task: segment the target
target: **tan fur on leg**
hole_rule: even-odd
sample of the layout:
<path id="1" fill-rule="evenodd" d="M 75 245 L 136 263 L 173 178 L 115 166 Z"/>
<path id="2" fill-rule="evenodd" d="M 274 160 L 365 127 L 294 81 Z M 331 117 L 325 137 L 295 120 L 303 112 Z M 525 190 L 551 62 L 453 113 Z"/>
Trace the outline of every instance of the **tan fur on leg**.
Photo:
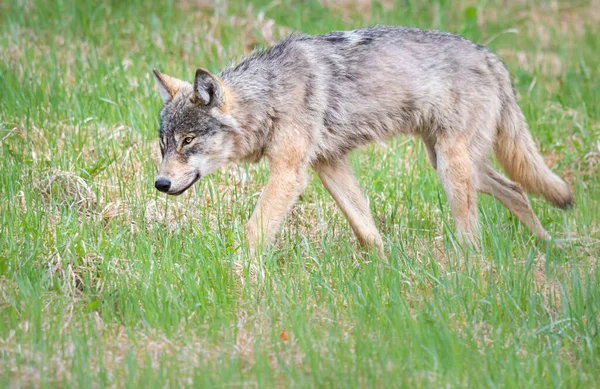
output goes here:
<path id="1" fill-rule="evenodd" d="M 459 239 L 471 243 L 476 243 L 478 236 L 478 218 L 475 186 L 473 182 L 472 171 L 472 160 L 471 162 L 467 141 L 463 138 L 440 138 L 436 144 L 435 148 L 437 159 L 437 171 L 443 186 L 446 192 L 449 203 L 455 219 L 457 232 Z"/>
<path id="2" fill-rule="evenodd" d="M 507 208 L 523 223 L 540 238 L 545 239 L 550 239 L 550 235 L 545 230 L 532 210 L 528 198 L 520 185 L 511 181 L 498 173 L 490 166 L 486 164 L 479 176 L 478 191 L 492 196 L 498 200 Z"/>
<path id="3" fill-rule="evenodd" d="M 367 202 L 359 187 L 358 183 L 354 175 L 346 157 L 337 161 L 318 164 L 315 168 L 325 187 L 333 197 L 348 220 L 358 239 L 361 244 L 366 247 L 376 247 L 380 256 L 384 256 L 382 239 L 376 227 Z"/>
<path id="4" fill-rule="evenodd" d="M 307 173 L 307 167 L 304 165 L 293 165 L 284 160 L 277 160 L 273 159 L 270 164 L 271 168 L 269 180 L 264 189 L 251 218 L 246 225 L 246 234 L 251 251 L 261 250 L 262 246 L 268 243 L 270 239 L 279 227 L 292 206 L 299 196 L 304 190 L 308 182 Z"/>

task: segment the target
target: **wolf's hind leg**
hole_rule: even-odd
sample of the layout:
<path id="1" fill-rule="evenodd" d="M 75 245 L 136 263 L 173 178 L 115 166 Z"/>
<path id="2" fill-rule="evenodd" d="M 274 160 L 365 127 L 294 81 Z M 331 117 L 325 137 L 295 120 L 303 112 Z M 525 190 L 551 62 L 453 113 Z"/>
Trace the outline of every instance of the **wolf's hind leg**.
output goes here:
<path id="1" fill-rule="evenodd" d="M 460 240 L 469 243 L 476 243 L 478 236 L 477 192 L 473 174 L 473 166 L 469 149 L 468 140 L 460 137 L 443 138 L 439 137 L 435 145 L 436 163 L 436 170 L 447 195 L 448 200 L 455 219 L 457 234 Z"/>
<path id="2" fill-rule="evenodd" d="M 548 240 L 550 236 L 545 230 L 531 208 L 528 198 L 524 191 L 520 185 L 506 178 L 493 169 L 487 162 L 479 172 L 478 191 L 492 196 L 498 200 L 518 218 L 523 223 L 540 238 Z"/>
<path id="3" fill-rule="evenodd" d="M 346 157 L 336 161 L 330 161 L 314 166 L 314 167 L 325 187 L 332 196 L 348 220 L 361 245 L 367 247 L 376 247 L 380 255 L 383 256 L 383 243 L 380 235 L 376 227 L 366 199 L 361 192 L 359 185 L 353 173 L 350 165 Z"/>

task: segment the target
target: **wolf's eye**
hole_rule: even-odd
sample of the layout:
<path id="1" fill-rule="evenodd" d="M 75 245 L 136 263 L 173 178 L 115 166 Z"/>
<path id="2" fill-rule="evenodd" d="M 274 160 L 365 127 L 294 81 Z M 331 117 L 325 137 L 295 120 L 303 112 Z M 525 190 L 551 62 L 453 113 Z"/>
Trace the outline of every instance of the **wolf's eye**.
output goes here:
<path id="1" fill-rule="evenodd" d="M 193 138 L 194 137 L 186 137 L 185 139 L 184 137 L 183 144 L 185 145 L 190 144 L 192 142 Z"/>

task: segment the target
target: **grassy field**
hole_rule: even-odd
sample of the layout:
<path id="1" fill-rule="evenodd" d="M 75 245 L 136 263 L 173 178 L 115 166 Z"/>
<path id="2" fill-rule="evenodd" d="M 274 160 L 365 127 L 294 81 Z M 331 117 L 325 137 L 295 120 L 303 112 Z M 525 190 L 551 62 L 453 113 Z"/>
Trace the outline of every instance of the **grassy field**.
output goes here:
<path id="1" fill-rule="evenodd" d="M 227 2 L 187 1 L 155 3 L 144 1 L 0 1 L 0 387 L 335 387 L 600 388 L 600 61 L 600 2 L 496 0 L 353 2 L 279 1 Z M 533 208 L 550 234 L 567 242 L 563 248 L 538 241 L 497 202 L 481 196 L 482 250 L 460 254 L 455 248 L 452 217 L 444 193 L 418 139 L 402 138 L 355 152 L 351 159 L 385 239 L 387 263 L 360 250 L 346 221 L 315 176 L 269 251 L 251 265 L 239 248 L 243 240 L 243 227 L 269 174 L 265 164 L 232 167 L 208 177 L 182 197 L 167 198 L 152 187 L 158 161 L 158 112 L 162 104 L 151 76 L 151 67 L 190 81 L 198 65 L 216 71 L 258 47 L 268 46 L 295 29 L 314 34 L 374 24 L 398 24 L 455 31 L 498 52 L 512 72 L 522 107 L 548 164 L 574 187 L 577 205 L 566 213 L 532 198 Z M 236 267 L 243 260 L 241 276 Z"/>

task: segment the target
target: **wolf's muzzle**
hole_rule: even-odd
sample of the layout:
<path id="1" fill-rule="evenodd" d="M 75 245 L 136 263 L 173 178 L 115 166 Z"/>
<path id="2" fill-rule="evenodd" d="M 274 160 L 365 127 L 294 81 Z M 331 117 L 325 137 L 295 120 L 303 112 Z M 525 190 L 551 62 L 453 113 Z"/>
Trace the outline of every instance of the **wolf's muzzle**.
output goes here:
<path id="1" fill-rule="evenodd" d="M 156 189 L 160 191 L 165 193 L 168 192 L 171 186 L 171 181 L 165 178 L 160 178 L 155 181 L 155 185 Z"/>

